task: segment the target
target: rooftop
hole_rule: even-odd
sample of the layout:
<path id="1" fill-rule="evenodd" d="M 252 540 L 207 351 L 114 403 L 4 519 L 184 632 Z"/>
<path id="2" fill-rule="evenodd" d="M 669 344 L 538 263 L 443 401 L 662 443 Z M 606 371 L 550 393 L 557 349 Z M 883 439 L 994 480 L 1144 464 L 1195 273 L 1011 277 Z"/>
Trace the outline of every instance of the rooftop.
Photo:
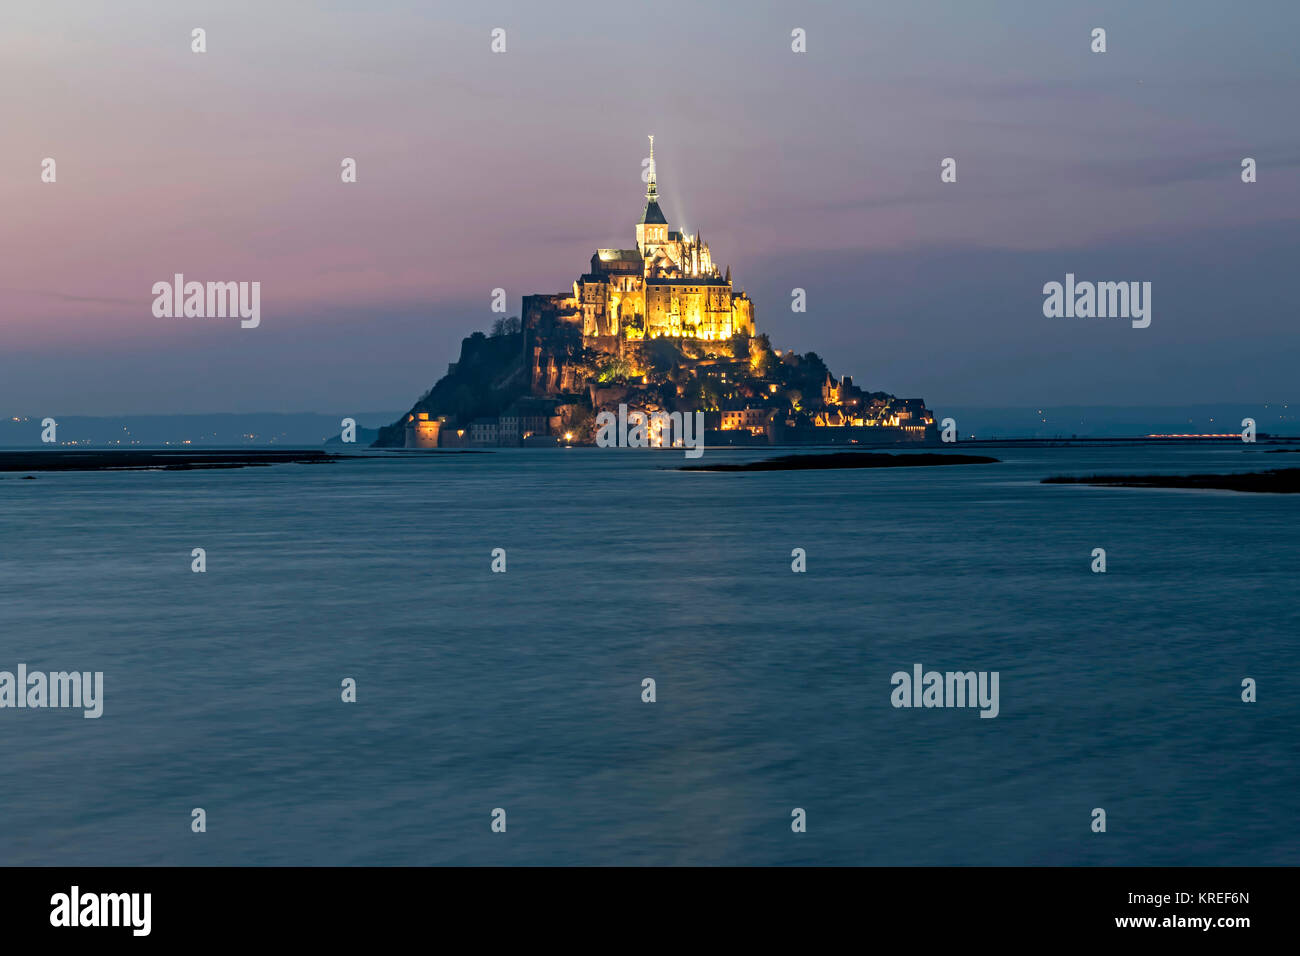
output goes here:
<path id="1" fill-rule="evenodd" d="M 658 224 L 667 225 L 667 221 L 656 200 L 652 199 L 646 203 L 640 222 L 643 224 Z"/>

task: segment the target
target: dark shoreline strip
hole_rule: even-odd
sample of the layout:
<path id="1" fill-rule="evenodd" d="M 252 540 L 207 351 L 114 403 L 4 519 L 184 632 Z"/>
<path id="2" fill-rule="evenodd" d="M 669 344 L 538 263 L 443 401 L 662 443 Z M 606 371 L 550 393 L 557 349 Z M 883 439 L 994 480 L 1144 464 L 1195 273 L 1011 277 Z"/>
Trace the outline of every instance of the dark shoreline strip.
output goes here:
<path id="1" fill-rule="evenodd" d="M 0 471 L 91 471 L 223 469 L 291 463 L 310 464 L 330 463 L 350 457 L 309 450 L 222 450 L 206 452 L 159 450 L 144 451 L 126 450 L 49 450 L 40 451 L 0 452 Z"/>
<path id="2" fill-rule="evenodd" d="M 1096 475 L 1083 477 L 1057 476 L 1042 479 L 1043 484 L 1082 484 L 1098 487 L 1159 488 L 1222 490 L 1261 493 L 1300 493 L 1300 467 L 1256 472 L 1228 474 L 1166 475 Z"/>
<path id="3" fill-rule="evenodd" d="M 907 467 L 998 463 L 999 459 L 983 456 L 934 453 L 899 453 L 840 452 L 827 454 L 790 455 L 737 464 L 709 464 L 681 466 L 676 470 L 720 472 L 749 472 L 859 468 Z"/>

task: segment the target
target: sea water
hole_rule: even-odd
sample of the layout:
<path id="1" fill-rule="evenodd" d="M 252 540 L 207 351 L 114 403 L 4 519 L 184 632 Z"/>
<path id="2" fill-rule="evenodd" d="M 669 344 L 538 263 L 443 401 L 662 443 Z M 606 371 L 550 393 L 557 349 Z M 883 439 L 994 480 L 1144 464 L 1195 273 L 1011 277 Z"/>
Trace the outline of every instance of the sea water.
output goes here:
<path id="1" fill-rule="evenodd" d="M 102 717 L 55 709 L 0 709 L 0 864 L 1300 864 L 1300 548 L 1300 496 L 1040 485 L 1049 474 L 1239 471 L 1291 465 L 1294 457 L 1254 447 L 991 448 L 1000 465 L 748 473 L 679 472 L 681 453 L 621 449 L 509 450 L 207 471 L 0 474 L 0 670 L 103 671 Z M 940 671 L 998 672 L 1001 704 L 995 720 L 969 708 L 894 708 L 890 675 L 918 664 Z M 771 450 L 707 450 L 701 464 L 771 455 Z M 1106 549 L 1107 572 L 1091 572 L 1094 548 Z M 1256 681 L 1258 702 L 1242 702 L 1242 679 Z M 805 549 L 807 572 L 791 572 L 793 549 Z M 206 550 L 206 572 L 191 571 L 193 548 Z M 794 808 L 806 811 L 807 832 L 791 832 Z M 1106 810 L 1107 832 L 1092 832 L 1093 809 Z M 506 573 L 490 571 L 495 548 L 505 549 Z M 506 810 L 506 833 L 490 829 L 495 808 Z M 356 703 L 341 700 L 346 678 L 356 680 Z M 655 680 L 656 701 L 642 701 L 644 678 Z M 194 809 L 204 809 L 206 831 L 191 829 Z"/>

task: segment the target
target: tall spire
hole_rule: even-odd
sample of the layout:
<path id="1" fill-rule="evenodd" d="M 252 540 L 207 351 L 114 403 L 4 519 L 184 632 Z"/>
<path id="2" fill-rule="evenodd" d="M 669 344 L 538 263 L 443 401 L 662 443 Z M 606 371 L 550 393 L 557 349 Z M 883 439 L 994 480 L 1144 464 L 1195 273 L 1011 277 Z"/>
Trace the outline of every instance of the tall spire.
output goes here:
<path id="1" fill-rule="evenodd" d="M 667 225 L 667 221 L 662 212 L 657 201 L 657 193 L 656 174 L 654 156 L 654 135 L 649 135 L 651 152 L 649 160 L 646 199 L 646 205 L 640 221 L 642 224 Z M 663 240 L 667 236 L 659 234 L 657 241 Z"/>
<path id="2" fill-rule="evenodd" d="M 654 157 L 654 134 L 649 134 L 650 149 L 649 166 L 648 170 L 649 174 L 646 197 L 648 202 L 654 202 L 657 198 L 656 173 Z"/>

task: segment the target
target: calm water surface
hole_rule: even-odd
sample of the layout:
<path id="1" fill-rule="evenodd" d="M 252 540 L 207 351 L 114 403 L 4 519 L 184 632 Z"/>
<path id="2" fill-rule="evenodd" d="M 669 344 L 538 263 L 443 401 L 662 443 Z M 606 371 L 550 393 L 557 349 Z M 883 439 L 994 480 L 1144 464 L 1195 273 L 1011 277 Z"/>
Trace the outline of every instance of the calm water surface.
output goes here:
<path id="1" fill-rule="evenodd" d="M 680 473 L 681 455 L 621 450 L 518 451 L 218 471 L 0 475 L 0 670 L 103 670 L 105 716 L 89 721 L 73 710 L 0 710 L 0 864 L 1300 864 L 1300 548 L 1300 496 L 1038 485 L 1047 474 L 1251 470 L 1300 462 L 1238 447 L 993 449 L 1003 464 L 944 468 L 736 474 Z M 920 661 L 927 669 L 999 671 L 1001 716 L 990 721 L 971 709 L 893 709 L 889 676 Z M 791 808 L 807 809 L 808 833 L 790 833 Z M 1258 681 L 1258 704 L 1240 702 L 1242 677 Z M 490 574 L 490 551 L 506 548 L 508 573 Z M 1092 548 L 1106 548 L 1108 573 L 1089 572 Z M 1092 808 L 1106 808 L 1108 833 L 1089 832 Z M 193 547 L 207 549 L 207 574 L 190 573 Z M 769 454 L 709 450 L 706 463 Z M 494 807 L 507 809 L 507 834 L 489 832 Z M 190 832 L 191 808 L 207 810 L 207 833 Z M 357 679 L 358 703 L 339 701 L 344 677 Z M 807 549 L 808 573 L 790 572 L 794 547 Z M 645 676 L 657 680 L 657 703 L 640 701 Z"/>

